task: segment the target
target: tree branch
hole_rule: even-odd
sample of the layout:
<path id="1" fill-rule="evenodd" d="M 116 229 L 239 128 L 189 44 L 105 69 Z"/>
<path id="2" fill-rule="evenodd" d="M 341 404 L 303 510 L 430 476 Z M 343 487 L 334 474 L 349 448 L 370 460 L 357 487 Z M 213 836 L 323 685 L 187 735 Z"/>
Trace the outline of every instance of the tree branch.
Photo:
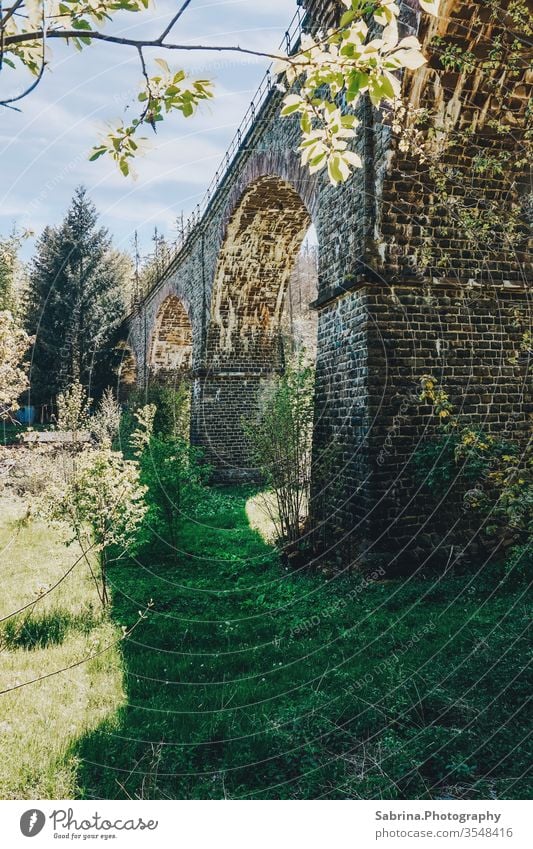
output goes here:
<path id="1" fill-rule="evenodd" d="M 25 0 L 15 0 L 13 6 L 9 8 L 4 16 L 0 19 L 0 23 L 3 28 L 7 22 L 13 15 L 16 11 L 22 4 Z"/>
<path id="2" fill-rule="evenodd" d="M 159 41 L 162 44 L 164 40 L 179 19 L 183 14 L 192 1 L 193 0 L 185 0 L 179 10 L 176 14 L 172 19 L 169 24 L 160 36 Z"/>
<path id="3" fill-rule="evenodd" d="M 150 79 L 147 70 L 143 52 L 143 48 L 139 46 L 138 48 L 137 48 L 140 60 L 142 73 L 145 80 L 148 97 L 147 101 L 140 118 L 140 123 L 144 122 L 149 110 L 152 96 L 152 92 L 150 83 Z M 155 125 L 152 126 L 155 132 Z"/>
<path id="4" fill-rule="evenodd" d="M 65 40 L 87 38 L 93 40 L 138 48 L 161 48 L 167 50 L 225 52 L 234 52 L 276 60 L 287 57 L 276 54 L 253 50 L 238 46 L 220 46 L 192 44 L 181 44 L 165 43 L 158 40 L 133 39 L 109 35 L 97 31 L 81 30 L 51 30 L 46 33 L 46 39 L 60 39 Z M 20 33 L 9 36 L 4 40 L 4 48 L 29 41 L 41 40 L 44 35 L 43 30 Z"/>

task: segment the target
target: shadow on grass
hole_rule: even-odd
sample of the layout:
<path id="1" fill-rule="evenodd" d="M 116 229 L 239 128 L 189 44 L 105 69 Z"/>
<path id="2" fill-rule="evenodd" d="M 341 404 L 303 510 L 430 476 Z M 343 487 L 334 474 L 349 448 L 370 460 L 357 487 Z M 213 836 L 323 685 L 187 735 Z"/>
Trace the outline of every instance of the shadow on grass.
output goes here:
<path id="1" fill-rule="evenodd" d="M 121 563 L 110 572 L 113 600 L 110 615 L 116 624 L 130 626 L 149 599 L 154 598 L 154 608 L 131 637 L 122 644 L 126 706 L 94 732 L 79 741 L 74 752 L 79 762 L 78 782 L 80 798 L 165 798 L 225 796 L 221 787 L 203 776 L 205 769 L 217 768 L 224 751 L 223 740 L 228 734 L 224 720 L 219 724 L 216 709 L 230 697 L 229 687 L 209 683 L 209 678 L 237 677 L 247 667 L 254 652 L 254 615 L 264 619 L 265 597 L 256 584 L 281 578 L 278 556 L 249 525 L 245 507 L 252 490 L 246 487 L 213 490 L 211 500 L 200 520 L 184 522 L 176 556 L 169 556 L 167 545 L 155 543 L 136 563 Z M 254 683 L 240 687 L 242 703 L 254 701 Z M 228 663 L 228 647 L 236 638 L 239 642 L 235 658 Z M 273 638 L 271 620 L 267 637 Z M 230 623 L 244 616 L 243 622 Z"/>
<path id="2" fill-rule="evenodd" d="M 9 650 L 23 649 L 27 650 L 40 649 L 55 645 L 59 645 L 64 641 L 68 634 L 75 631 L 82 634 L 88 634 L 97 623 L 99 619 L 90 611 L 86 610 L 79 614 L 74 615 L 66 611 L 58 610 L 40 614 L 21 615 L 8 620 L 0 629 L 0 646 Z"/>
<path id="3" fill-rule="evenodd" d="M 404 581 L 366 581 L 354 574 L 330 581 L 320 574 L 290 572 L 248 522 L 245 508 L 250 492 L 235 492 L 225 500 L 218 498 L 216 518 L 183 524 L 176 563 L 161 562 L 156 551 L 140 562 L 118 565 L 110 576 L 114 599 L 111 616 L 118 625 L 131 625 L 151 597 L 154 609 L 122 646 L 126 707 L 76 744 L 79 797 L 100 799 L 349 798 L 516 798 L 529 791 L 511 783 L 526 771 L 532 754 L 526 742 L 528 693 L 526 616 L 521 587 L 503 586 L 494 576 L 442 575 L 412 576 Z"/>

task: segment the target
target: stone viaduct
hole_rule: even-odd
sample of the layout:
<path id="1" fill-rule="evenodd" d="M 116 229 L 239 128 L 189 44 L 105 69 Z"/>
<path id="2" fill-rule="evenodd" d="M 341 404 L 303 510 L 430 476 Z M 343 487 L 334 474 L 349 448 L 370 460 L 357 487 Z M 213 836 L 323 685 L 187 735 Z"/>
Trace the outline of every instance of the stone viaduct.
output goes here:
<path id="1" fill-rule="evenodd" d="M 449 44 L 455 56 L 487 57 L 501 30 L 513 30 L 503 0 L 496 21 L 488 3 L 444 0 L 440 22 L 422 14 L 417 0 L 403 0 L 401 25 L 405 34 L 417 34 L 431 58 L 427 66 L 403 76 L 403 95 L 412 106 L 431 115 L 430 128 L 410 126 L 415 144 L 428 139 L 434 153 L 425 159 L 397 144 L 389 116 L 366 104 L 360 105 L 361 128 L 355 146 L 365 163 L 344 186 L 333 188 L 322 174 L 312 178 L 299 164 L 297 122 L 279 115 L 282 96 L 272 80 L 263 85 L 259 105 L 250 107 L 248 121 L 182 247 L 147 297 L 137 305 L 128 321 L 128 342 L 136 364 L 138 385 L 143 387 L 158 373 L 169 378 L 187 369 L 192 379 L 191 439 L 202 447 L 220 480 L 248 479 L 254 472 L 242 426 L 243 417 L 252 417 L 263 382 L 282 367 L 278 330 L 289 278 L 308 226 L 315 225 L 319 247 L 319 286 L 313 308 L 319 313 L 316 376 L 315 472 L 312 512 L 317 533 L 345 554 L 372 549 L 411 550 L 423 528 L 420 497 L 412 473 L 412 453 L 431 421 L 430 410 L 418 403 L 420 377 L 432 373 L 463 411 L 488 428 L 527 437 L 532 407 L 527 363 L 520 354 L 530 320 L 525 214 L 531 209 L 528 184 L 516 163 L 523 158 L 528 82 L 522 69 L 502 79 L 499 69 L 482 73 L 441 58 Z M 302 26 L 311 30 L 336 17 L 337 0 L 302 0 Z M 506 120 L 504 130 L 490 118 L 495 103 Z M 475 166 L 488 159 L 500 166 Z M 320 458 L 329 452 L 330 460 L 321 466 Z"/>

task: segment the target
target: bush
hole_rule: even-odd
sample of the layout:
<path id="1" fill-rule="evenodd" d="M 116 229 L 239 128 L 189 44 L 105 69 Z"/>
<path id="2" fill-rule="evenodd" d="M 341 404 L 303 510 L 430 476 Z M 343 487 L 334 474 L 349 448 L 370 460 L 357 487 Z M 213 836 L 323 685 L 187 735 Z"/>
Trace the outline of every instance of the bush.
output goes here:
<path id="1" fill-rule="evenodd" d="M 190 405 L 190 383 L 184 378 L 177 387 L 151 386 L 145 391 L 139 390 L 131 393 L 128 406 L 133 411 L 147 404 L 156 406 L 156 414 L 154 422 L 154 434 L 161 437 L 180 437 L 188 442 L 189 437 Z"/>
<path id="2" fill-rule="evenodd" d="M 57 412 L 57 426 L 58 430 L 63 431 L 77 432 L 89 430 L 90 407 L 92 402 L 88 397 L 86 389 L 78 381 L 73 383 L 63 392 L 59 393 L 56 400 Z"/>
<path id="3" fill-rule="evenodd" d="M 260 469 L 269 488 L 274 493 L 276 509 L 272 510 L 266 498 L 265 505 L 275 526 L 279 540 L 286 543 L 295 543 L 300 539 L 308 508 L 310 494 L 312 439 L 314 411 L 314 368 L 305 362 L 304 356 L 301 352 L 294 361 L 289 364 L 284 374 L 271 382 L 261 397 L 257 419 L 244 423 L 247 436 L 251 443 L 255 461 Z"/>
<path id="4" fill-rule="evenodd" d="M 12 413 L 18 409 L 18 397 L 28 388 L 27 366 L 23 362 L 24 357 L 33 340 L 23 330 L 18 327 L 15 319 L 9 311 L 3 310 L 0 313 L 0 420 L 10 419 Z"/>
<path id="5" fill-rule="evenodd" d="M 115 397 L 112 389 L 109 387 L 105 389 L 96 412 L 92 417 L 90 423 L 90 429 L 100 444 L 112 444 L 119 434 L 121 422 L 121 411 L 120 406 Z"/>
<path id="6" fill-rule="evenodd" d="M 135 550 L 138 531 L 146 513 L 145 488 L 141 482 L 138 464 L 107 447 L 94 448 L 87 447 L 75 457 L 63 483 L 49 488 L 43 500 L 43 512 L 49 520 L 68 523 L 72 531 L 72 542 L 77 541 L 93 576 L 103 607 L 109 603 L 108 582 L 108 567 Z M 98 568 L 94 571 L 91 565 L 91 556 L 96 558 Z"/>
<path id="7" fill-rule="evenodd" d="M 182 517 L 197 513 L 206 493 L 204 487 L 210 473 L 209 468 L 201 463 L 202 455 L 198 449 L 192 447 L 181 437 L 169 437 L 153 436 L 140 458 L 141 481 L 147 488 L 146 502 L 149 508 L 144 527 L 143 542 L 150 543 L 156 538 L 176 551 L 178 531 Z"/>

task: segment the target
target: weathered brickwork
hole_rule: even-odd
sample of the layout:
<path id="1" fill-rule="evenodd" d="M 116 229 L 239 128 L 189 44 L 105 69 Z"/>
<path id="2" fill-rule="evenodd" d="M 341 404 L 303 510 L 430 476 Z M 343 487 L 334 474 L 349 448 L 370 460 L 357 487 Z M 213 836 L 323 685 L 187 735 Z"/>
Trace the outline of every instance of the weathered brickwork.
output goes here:
<path id="1" fill-rule="evenodd" d="M 508 281 L 522 284 L 531 278 L 531 231 L 521 214 L 530 191 L 529 168 L 515 164 L 525 156 L 524 140 L 531 135 L 531 120 L 527 112 L 531 96 L 530 52 L 515 60 L 509 50 L 506 69 L 493 57 L 504 53 L 500 45 L 522 35 L 512 33 L 513 20 L 504 14 L 511 3 L 500 3 L 501 14 L 495 21 L 489 4 L 464 0 L 443 0 L 440 19 L 422 19 L 418 34 L 424 43 L 435 45 L 427 50 L 430 60 L 426 66 L 404 78 L 403 96 L 413 111 L 426 110 L 431 115 L 432 135 L 423 134 L 428 156 L 421 160 L 409 150 L 403 153 L 389 142 L 376 151 L 376 173 L 381 175 L 374 207 L 374 268 L 385 275 L 389 283 L 396 279 L 445 277 L 465 283 L 471 279 L 493 283 Z M 438 70 L 444 46 L 437 46 L 443 37 L 446 50 L 455 50 L 459 59 L 444 71 Z M 462 55 L 483 64 L 483 72 L 461 64 Z M 501 163 L 497 170 L 487 165 L 489 161 Z M 511 70 L 514 60 L 518 69 Z"/>
<path id="2" fill-rule="evenodd" d="M 431 547 L 428 503 L 414 470 L 414 451 L 435 426 L 431 408 L 420 404 L 421 376 L 431 374 L 443 383 L 456 410 L 487 432 L 520 439 L 525 444 L 530 437 L 533 417 L 533 394 L 527 364 L 519 359 L 524 323 L 530 320 L 531 302 L 525 289 L 465 287 L 443 283 L 417 287 L 409 285 L 391 287 L 373 282 L 338 300 L 321 313 L 317 367 L 317 392 L 324 405 L 318 420 L 315 446 L 316 458 L 325 447 L 334 445 L 334 475 L 326 464 L 326 488 L 316 479 L 315 506 L 316 519 L 325 519 L 322 534 L 326 543 L 348 534 L 353 540 L 352 550 L 356 555 L 383 549 L 394 552 L 400 562 L 417 547 L 427 554 Z"/>
<path id="3" fill-rule="evenodd" d="M 365 165 L 344 185 L 334 189 L 323 175 L 311 177 L 298 163 L 298 122 L 278 117 L 282 95 L 274 88 L 202 218 L 167 273 L 129 321 L 130 342 L 137 361 L 138 384 L 145 385 L 155 375 L 190 367 L 193 379 L 191 432 L 193 441 L 203 447 L 220 480 L 250 478 L 255 474 L 241 423 L 253 416 L 264 381 L 283 367 L 281 336 L 287 309 L 286 290 L 303 239 L 311 223 L 315 224 L 319 245 L 317 380 L 312 516 L 323 544 L 355 556 L 382 547 L 400 552 L 423 532 L 424 506 L 412 474 L 412 452 L 430 426 L 430 414 L 416 402 L 421 375 L 431 373 L 441 381 L 460 408 L 490 429 L 526 438 L 530 426 L 531 392 L 526 366 L 512 364 L 531 318 L 528 288 L 528 235 L 523 218 L 525 183 L 511 161 L 497 173 L 472 169 L 477 157 L 522 148 L 520 116 L 524 114 L 526 90 L 521 72 L 498 90 L 495 81 L 463 71 L 437 72 L 437 58 L 426 67 L 403 78 L 404 94 L 417 109 L 436 110 L 443 124 L 431 133 L 431 154 L 423 162 L 410 151 L 400 151 L 391 131 L 391 115 L 381 115 L 365 102 L 360 105 L 361 130 L 354 144 Z M 403 0 L 401 25 L 405 34 L 417 33 L 427 47 L 435 35 L 451 37 L 453 44 L 481 56 L 497 34 L 483 3 L 447 0 L 438 27 L 421 14 L 417 0 Z M 502 135 L 488 119 L 494 98 L 506 96 L 516 132 Z M 308 0 L 309 27 L 334 19 L 340 6 L 335 2 Z M 490 222 L 484 228 L 482 214 L 497 207 L 502 222 L 513 220 L 512 234 Z"/>
<path id="4" fill-rule="evenodd" d="M 163 382 L 178 374 L 185 374 L 189 372 L 192 364 L 192 327 L 188 314 L 179 298 L 174 295 L 169 295 L 159 309 L 155 326 L 152 337 L 149 362 L 150 366 L 150 377 Z"/>
<path id="5" fill-rule="evenodd" d="M 120 403 L 127 403 L 130 394 L 136 389 L 138 382 L 137 363 L 133 352 L 130 347 L 125 344 L 120 346 L 120 361 L 118 369 L 117 382 L 117 396 Z"/>

